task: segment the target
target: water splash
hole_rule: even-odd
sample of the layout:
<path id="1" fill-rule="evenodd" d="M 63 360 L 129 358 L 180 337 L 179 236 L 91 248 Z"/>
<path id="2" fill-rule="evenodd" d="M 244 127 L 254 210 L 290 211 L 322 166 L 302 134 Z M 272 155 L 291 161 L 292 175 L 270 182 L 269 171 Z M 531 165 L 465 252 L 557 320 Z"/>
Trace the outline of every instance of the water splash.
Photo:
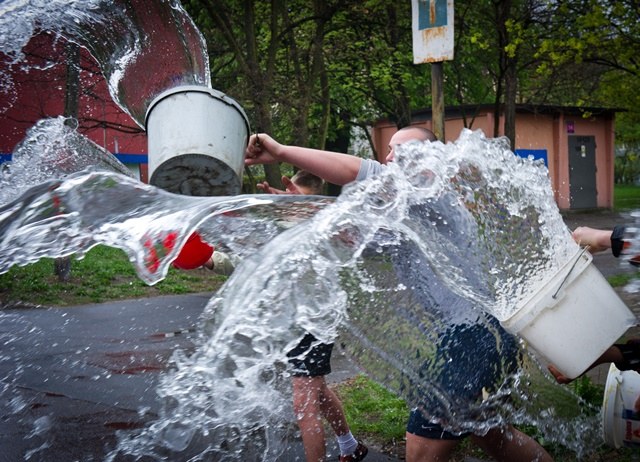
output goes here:
<path id="1" fill-rule="evenodd" d="M 30 189 L 16 200 L 0 208 L 0 272 L 5 272 L 12 266 L 32 263 L 44 257 L 57 257 L 75 254 L 81 257 L 95 245 L 102 244 L 123 249 L 132 261 L 140 278 L 149 284 L 155 284 L 166 276 L 169 267 L 192 232 L 209 217 L 219 217 L 220 230 L 227 229 L 225 214 L 254 223 L 255 229 L 271 233 L 278 232 L 282 223 L 293 223 L 297 220 L 308 217 L 308 208 L 298 217 L 295 212 L 296 204 L 309 201 L 319 207 L 329 203 L 331 199 L 290 197 L 277 200 L 278 204 L 268 196 L 207 197 L 197 198 L 172 194 L 113 172 L 97 171 L 82 171 L 61 179 L 44 182 Z M 257 214 L 264 213 L 259 206 L 272 205 L 278 215 L 277 209 L 285 207 L 293 212 L 286 221 L 271 222 L 266 228 L 259 219 L 251 218 L 251 212 L 246 216 L 242 209 L 254 207 Z M 267 233 L 252 240 L 242 239 L 243 254 L 273 235 Z M 203 236 L 215 235 L 215 242 L 225 243 L 225 234 L 203 230 Z M 234 246 L 242 236 L 229 237 L 229 245 Z"/>
<path id="2" fill-rule="evenodd" d="M 178 0 L 165 0 L 149 2 L 144 0 L 108 0 L 70 1 L 66 0 L 36 1 L 9 0 L 0 3 L 0 51 L 14 63 L 21 62 L 23 48 L 37 30 L 51 31 L 86 48 L 97 61 L 108 83 L 109 89 L 114 101 L 134 119 L 140 126 L 144 128 L 146 111 L 150 102 L 163 91 L 177 86 L 188 85 L 210 86 L 209 62 L 204 39 Z M 12 85 L 5 74 L 0 79 L 7 95 L 11 94 Z"/>
<path id="3" fill-rule="evenodd" d="M 552 271 L 576 248 L 550 197 L 547 174 L 540 164 L 510 155 L 501 141 L 487 140 L 481 133 L 464 132 L 455 144 L 415 145 L 398 154 L 398 161 L 380 177 L 348 186 L 339 199 L 309 219 L 281 233 L 243 261 L 204 312 L 198 347 L 192 355 L 177 354 L 173 359 L 176 370 L 165 375 L 158 392 L 166 400 L 159 419 L 140 431 L 124 434 L 112 458 L 124 453 L 136 456 L 202 458 L 274 460 L 285 451 L 293 420 L 286 354 L 307 331 L 324 343 L 339 338 L 368 374 L 454 431 L 482 432 L 506 422 L 536 424 L 547 441 L 558 441 L 582 455 L 598 446 L 599 424 L 595 409 L 579 405 L 568 390 L 556 387 L 524 351 L 508 352 L 509 337 L 497 327 L 493 314 L 510 308 L 548 271 Z M 447 353 L 453 357 L 476 328 L 483 333 L 488 361 L 493 361 L 496 380 L 488 398 L 459 400 L 444 381 L 457 370 L 446 361 Z M 555 412 L 557 402 L 538 394 L 540 387 L 555 387 L 564 400 L 573 403 L 571 412 Z M 526 259 L 515 265 L 505 257 L 515 246 Z M 472 363 L 483 364 L 483 349 L 473 351 Z M 205 221 L 213 232 L 217 226 L 214 216 Z M 470 378 L 471 365 L 460 372 Z M 528 168 L 529 176 L 515 171 Z M 513 178 L 527 180 L 520 186 Z M 517 371 L 509 362 L 517 360 Z"/>
<path id="4" fill-rule="evenodd" d="M 84 253 L 98 242 L 125 250 L 142 279 L 151 284 L 161 280 L 187 238 L 196 228 L 205 239 L 228 250 L 241 264 L 204 312 L 195 353 L 174 355 L 172 371 L 164 375 L 158 391 L 164 402 L 160 417 L 143 429 L 122 433 L 120 443 L 110 457 L 122 455 L 223 460 L 275 460 L 283 454 L 296 432 L 286 354 L 307 331 L 326 343 L 339 338 L 349 353 L 369 375 L 453 431 L 482 432 L 507 422 L 537 425 L 547 441 L 556 441 L 583 455 L 598 446 L 599 423 L 594 409 L 579 405 L 569 390 L 555 386 L 534 360 L 500 329 L 495 319 L 513 308 L 549 272 L 555 271 L 577 249 L 552 199 L 546 170 L 541 164 L 514 156 L 500 140 L 486 139 L 481 132 L 464 132 L 456 143 L 409 144 L 381 176 L 347 186 L 339 199 L 305 196 L 190 197 L 172 194 L 113 172 L 87 170 L 42 183 L 0 209 L 0 271 L 42 258 Z M 494 378 L 488 399 L 476 398 L 473 383 L 485 380 L 476 364 L 491 364 Z M 539 391 L 546 386 L 571 405 L 571 412 L 558 413 L 558 403 Z M 464 357 L 465 341 L 483 339 L 471 357 Z M 447 380 L 459 383 L 463 388 L 453 391 Z"/>
<path id="5" fill-rule="evenodd" d="M 59 179 L 76 172 L 86 169 L 104 170 L 117 172 L 123 175 L 132 176 L 131 172 L 110 153 L 76 131 L 70 124 L 74 120 L 60 117 L 51 119 L 43 119 L 29 129 L 24 139 L 14 150 L 12 161 L 2 164 L 2 176 L 0 180 L 0 204 L 5 204 L 16 199 L 28 189 L 52 179 Z"/>
<path id="6" fill-rule="evenodd" d="M 600 441 L 597 419 L 580 409 L 559 416 L 556 403 L 536 392 L 540 386 L 553 386 L 532 358 L 520 352 L 509 357 L 518 361 L 519 370 L 513 373 L 507 357 L 494 360 L 499 381 L 487 400 L 458 403 L 439 380 L 449 371 L 436 353 L 454 352 L 460 341 L 443 342 L 448 330 L 458 326 L 461 337 L 478 328 L 486 333 L 487 347 L 499 352 L 505 338 L 492 319 L 502 319 L 576 249 L 558 213 L 544 165 L 514 156 L 503 142 L 465 131 L 456 144 L 407 147 L 383 176 L 346 188 L 341 199 L 253 196 L 234 198 L 195 198 L 172 195 L 117 174 L 97 171 L 70 173 L 81 165 L 43 182 L 51 164 L 43 164 L 42 177 L 19 183 L 20 156 L 15 160 L 9 177 L 3 179 L 4 206 L 0 209 L 0 271 L 47 256 L 82 255 L 98 242 L 125 250 L 141 278 L 151 285 L 162 279 L 190 232 L 197 228 L 208 241 L 224 245 L 243 263 L 204 313 L 198 349 L 192 355 L 176 354 L 174 371 L 165 375 L 158 392 L 165 402 L 160 418 L 139 432 L 124 433 L 115 453 L 157 457 L 229 460 L 275 460 L 282 453 L 293 430 L 286 352 L 308 331 L 324 342 L 341 337 L 354 357 L 370 375 L 416 406 L 421 406 L 453 431 L 482 431 L 506 421 L 535 424 L 547 440 L 559 442 L 583 455 Z M 177 1 L 73 1 L 25 2 L 14 0 L 0 4 L 0 51 L 19 62 L 22 48 L 38 26 L 85 46 L 99 62 L 115 100 L 143 127 L 147 105 L 160 91 L 180 85 L 210 85 L 203 39 Z M 577 401 L 567 390 L 555 387 L 565 401 Z M 11 84 L 0 76 L 3 92 Z"/>

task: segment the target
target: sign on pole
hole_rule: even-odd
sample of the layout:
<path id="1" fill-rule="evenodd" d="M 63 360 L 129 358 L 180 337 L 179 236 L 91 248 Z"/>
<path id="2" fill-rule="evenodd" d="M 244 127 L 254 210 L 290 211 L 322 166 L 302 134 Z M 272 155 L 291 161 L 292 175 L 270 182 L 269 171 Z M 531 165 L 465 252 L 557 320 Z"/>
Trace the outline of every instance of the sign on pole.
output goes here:
<path id="1" fill-rule="evenodd" d="M 412 0 L 413 55 L 415 64 L 439 62 L 453 59 L 454 51 L 454 32 L 453 15 L 454 11 L 453 0 Z"/>

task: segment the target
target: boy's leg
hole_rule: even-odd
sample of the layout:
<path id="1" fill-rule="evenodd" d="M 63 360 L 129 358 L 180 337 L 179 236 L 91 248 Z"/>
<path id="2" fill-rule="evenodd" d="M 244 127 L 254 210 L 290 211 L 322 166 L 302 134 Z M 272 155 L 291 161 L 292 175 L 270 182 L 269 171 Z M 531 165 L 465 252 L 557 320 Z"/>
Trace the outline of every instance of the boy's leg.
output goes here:
<path id="1" fill-rule="evenodd" d="M 449 432 L 445 431 L 441 425 L 431 422 L 425 418 L 419 410 L 415 409 L 411 411 L 407 425 L 406 440 L 406 458 L 407 462 L 444 462 L 448 461 L 452 453 L 464 435 L 455 435 Z"/>
<path id="2" fill-rule="evenodd" d="M 326 442 L 322 420 L 322 416 L 328 421 L 337 437 L 341 455 L 341 460 L 346 457 L 350 460 L 362 460 L 366 455 L 367 451 L 366 447 L 355 440 L 349 429 L 341 402 L 335 394 L 326 384 L 325 376 L 331 372 L 330 361 L 333 344 L 317 343 L 316 339 L 310 334 L 306 334 L 297 347 L 288 353 L 293 370 L 293 397 L 294 407 L 301 433 L 308 461 L 323 460 Z"/>
<path id="3" fill-rule="evenodd" d="M 545 449 L 532 438 L 516 429 L 512 425 L 505 428 L 495 428 L 489 431 L 485 436 L 472 435 L 471 440 L 486 453 L 499 462 L 553 462 L 552 458 Z"/>
<path id="4" fill-rule="evenodd" d="M 321 384 L 324 377 L 313 377 L 295 376 L 292 379 L 293 397 L 293 407 L 301 433 L 304 448 L 307 462 L 320 462 L 324 460 L 326 451 L 326 445 L 324 429 L 321 415 L 320 394 Z"/>
<path id="5" fill-rule="evenodd" d="M 407 432 L 406 435 L 406 462 L 444 462 L 448 461 L 452 453 L 460 440 L 455 440 L 433 439 L 420 436 Z"/>
<path id="6" fill-rule="evenodd" d="M 319 398 L 320 410 L 324 418 L 328 421 L 336 436 L 346 435 L 350 431 L 346 419 L 343 407 L 341 402 L 334 392 L 328 387 L 324 376 L 319 377 L 314 377 L 314 379 L 318 379 L 319 393 Z"/>

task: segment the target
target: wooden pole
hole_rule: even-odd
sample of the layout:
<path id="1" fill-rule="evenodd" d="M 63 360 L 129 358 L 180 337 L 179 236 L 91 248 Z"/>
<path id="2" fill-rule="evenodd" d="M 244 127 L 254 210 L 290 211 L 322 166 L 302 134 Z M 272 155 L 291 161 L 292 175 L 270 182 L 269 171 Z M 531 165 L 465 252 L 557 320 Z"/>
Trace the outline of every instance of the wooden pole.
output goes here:
<path id="1" fill-rule="evenodd" d="M 431 76 L 432 98 L 432 130 L 437 139 L 444 142 L 445 138 L 445 123 L 443 85 L 443 62 L 435 62 L 431 64 Z"/>

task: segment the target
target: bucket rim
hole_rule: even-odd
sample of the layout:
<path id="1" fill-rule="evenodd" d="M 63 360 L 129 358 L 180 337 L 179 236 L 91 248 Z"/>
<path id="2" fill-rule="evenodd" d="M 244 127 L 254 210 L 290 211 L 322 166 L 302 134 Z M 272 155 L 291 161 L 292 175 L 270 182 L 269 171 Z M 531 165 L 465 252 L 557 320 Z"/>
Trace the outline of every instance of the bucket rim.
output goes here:
<path id="1" fill-rule="evenodd" d="M 612 362 L 608 371 L 604 394 L 601 414 L 602 420 L 602 426 L 603 438 L 605 442 L 615 447 L 619 447 L 621 443 L 617 437 L 615 416 L 615 412 L 618 401 L 618 393 L 620 384 L 621 372 Z"/>
<path id="2" fill-rule="evenodd" d="M 242 115 L 247 127 L 247 133 L 251 134 L 249 120 L 241 105 L 231 97 L 220 91 L 210 87 L 194 85 L 184 85 L 168 89 L 162 92 L 153 99 L 149 105 L 145 114 L 145 131 L 147 131 L 148 121 L 150 115 L 153 109 L 163 100 L 173 95 L 181 93 L 204 93 L 221 101 L 224 103 L 234 107 Z"/>

